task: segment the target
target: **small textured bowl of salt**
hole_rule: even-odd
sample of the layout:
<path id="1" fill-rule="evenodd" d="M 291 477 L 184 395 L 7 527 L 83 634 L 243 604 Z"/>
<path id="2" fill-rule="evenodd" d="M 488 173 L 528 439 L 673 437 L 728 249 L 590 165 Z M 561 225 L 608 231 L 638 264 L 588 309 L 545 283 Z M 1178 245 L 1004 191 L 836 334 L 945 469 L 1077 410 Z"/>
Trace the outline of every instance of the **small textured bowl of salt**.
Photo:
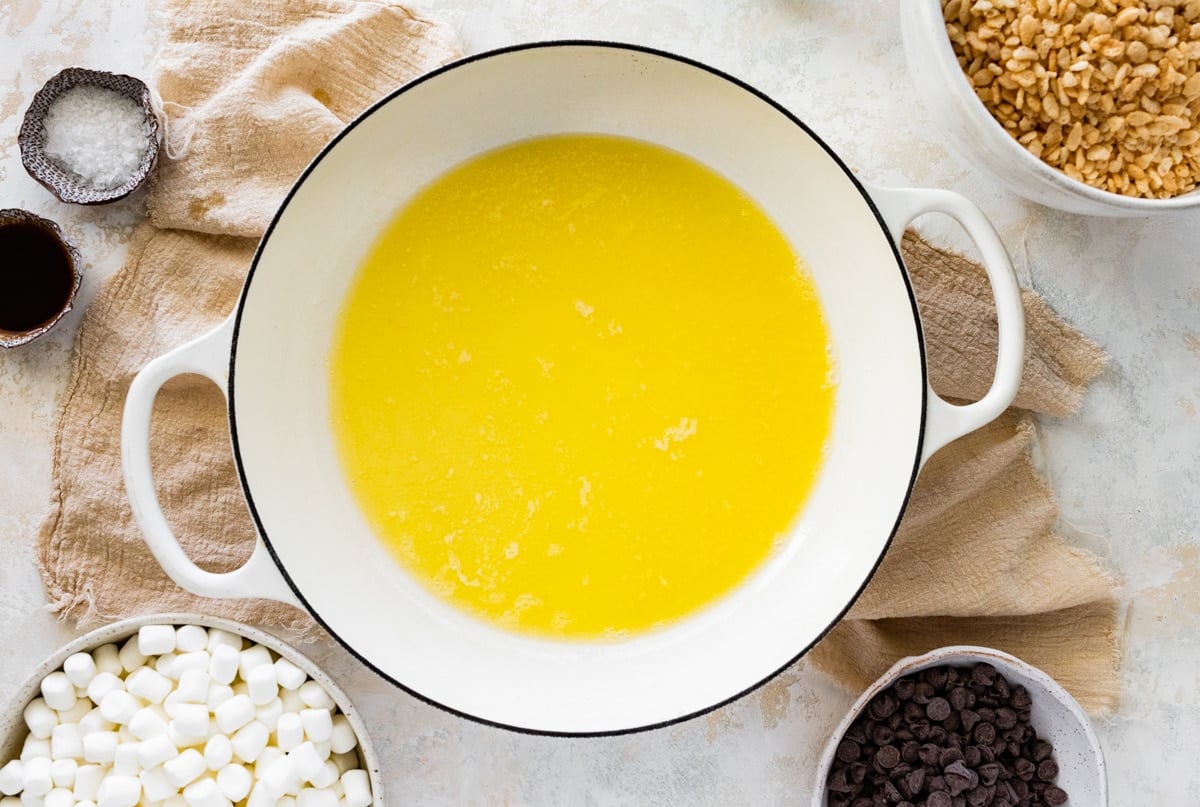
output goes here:
<path id="1" fill-rule="evenodd" d="M 131 76 L 70 66 L 53 77 L 36 93 L 26 113 L 18 137 L 23 164 L 30 175 L 66 203 L 103 204 L 126 197 L 143 183 L 156 164 L 160 142 L 160 128 L 147 84 Z"/>

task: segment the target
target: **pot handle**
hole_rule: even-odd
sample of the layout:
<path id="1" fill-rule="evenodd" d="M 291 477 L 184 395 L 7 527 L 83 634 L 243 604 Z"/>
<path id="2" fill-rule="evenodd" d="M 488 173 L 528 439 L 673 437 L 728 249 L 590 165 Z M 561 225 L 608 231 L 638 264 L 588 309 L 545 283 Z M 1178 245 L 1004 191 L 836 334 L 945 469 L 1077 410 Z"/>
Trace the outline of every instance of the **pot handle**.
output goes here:
<path id="1" fill-rule="evenodd" d="M 216 573 L 201 569 L 183 551 L 162 511 L 154 485 L 150 454 L 150 427 L 153 405 L 159 389 L 172 377 L 189 372 L 203 375 L 215 383 L 226 397 L 234 320 L 233 314 L 213 330 L 151 361 L 136 374 L 127 395 L 122 421 L 121 453 L 126 489 L 134 516 L 151 551 L 169 577 L 187 591 L 209 598 L 268 598 L 303 608 L 279 570 L 260 536 L 250 557 L 242 566 L 230 572 Z"/>
<path id="2" fill-rule="evenodd" d="M 998 351 L 995 375 L 988 391 L 979 401 L 964 405 L 951 404 L 940 398 L 930 386 L 927 391 L 926 417 L 921 465 L 935 452 L 950 442 L 987 424 L 1001 414 L 1013 401 L 1020 383 L 1023 369 L 1025 329 L 1024 313 L 1018 283 L 1008 255 L 997 233 L 982 211 L 963 196 L 947 190 L 908 188 L 886 188 L 870 184 L 868 189 L 895 243 L 899 244 L 908 225 L 920 215 L 931 212 L 945 213 L 960 223 L 979 249 L 996 304 L 998 324 Z"/>

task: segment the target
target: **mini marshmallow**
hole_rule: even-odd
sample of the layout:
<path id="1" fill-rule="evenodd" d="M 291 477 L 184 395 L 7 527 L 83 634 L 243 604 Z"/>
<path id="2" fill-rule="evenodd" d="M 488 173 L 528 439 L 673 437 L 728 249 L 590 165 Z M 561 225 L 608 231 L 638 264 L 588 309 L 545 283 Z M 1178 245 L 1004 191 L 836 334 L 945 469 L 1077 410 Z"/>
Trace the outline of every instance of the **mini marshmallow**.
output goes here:
<path id="1" fill-rule="evenodd" d="M 78 801 L 93 800 L 97 797 L 99 786 L 105 775 L 105 769 L 100 765 L 86 764 L 80 766 L 76 772 L 73 788 L 73 794 Z"/>
<path id="2" fill-rule="evenodd" d="M 283 708 L 284 713 L 297 713 L 303 709 L 308 707 L 300 697 L 298 690 L 291 690 L 283 689 L 280 693 L 280 698 Z"/>
<path id="3" fill-rule="evenodd" d="M 57 717 L 60 724 L 78 724 L 83 717 L 91 711 L 94 705 L 86 695 L 86 690 L 81 690 L 76 688 L 77 698 L 75 705 L 71 709 L 56 712 Z"/>
<path id="4" fill-rule="evenodd" d="M 271 764 L 264 772 L 259 775 L 259 783 L 267 788 L 275 799 L 279 799 L 285 794 L 298 788 L 301 779 L 295 769 L 295 763 L 291 755 L 284 755 Z"/>
<path id="5" fill-rule="evenodd" d="M 208 646 L 210 636 L 207 629 L 199 625 L 181 625 L 176 630 L 176 646 L 181 653 L 192 652 L 202 650 L 211 650 Z"/>
<path id="6" fill-rule="evenodd" d="M 276 727 L 276 745 L 285 752 L 291 751 L 301 744 L 304 738 L 304 732 L 302 720 L 299 714 L 293 713 L 284 713 L 279 717 Z"/>
<path id="7" fill-rule="evenodd" d="M 325 760 L 320 755 L 311 741 L 306 741 L 287 754 L 292 758 L 295 773 L 299 776 L 302 782 L 310 782 L 314 776 L 319 776 Z"/>
<path id="8" fill-rule="evenodd" d="M 119 741 L 118 733 L 114 731 L 97 731 L 82 737 L 83 760 L 92 763 L 111 764 L 114 760 Z"/>
<path id="9" fill-rule="evenodd" d="M 194 748 L 189 748 L 182 751 L 178 757 L 163 764 L 162 768 L 168 781 L 177 788 L 182 788 L 200 777 L 207 769 L 203 755 Z"/>
<path id="10" fill-rule="evenodd" d="M 157 656 L 174 651 L 176 647 L 176 631 L 174 627 L 169 625 L 147 625 L 140 628 L 137 635 L 137 647 L 141 654 L 146 657 Z"/>
<path id="11" fill-rule="evenodd" d="M 25 707 L 23 714 L 25 723 L 33 737 L 40 739 L 46 739 L 50 737 L 54 728 L 60 723 L 57 713 L 46 702 L 43 698 L 36 698 Z"/>
<path id="12" fill-rule="evenodd" d="M 78 724 L 60 724 L 53 729 L 51 740 L 51 758 L 56 759 L 75 759 L 83 756 L 83 750 L 82 739 Z"/>
<path id="13" fill-rule="evenodd" d="M 271 733 L 266 726 L 255 720 L 238 730 L 231 739 L 232 750 L 238 759 L 245 763 L 254 763 L 266 747 Z"/>
<path id="14" fill-rule="evenodd" d="M 124 672 L 129 673 L 136 669 L 145 665 L 147 661 L 147 655 L 142 653 L 138 647 L 138 637 L 135 635 L 127 640 L 120 648 L 118 652 L 118 656 Z"/>
<path id="15" fill-rule="evenodd" d="M 49 738 L 37 738 L 30 734 L 26 738 L 23 744 L 21 753 L 19 757 L 23 762 L 35 758 L 51 759 L 51 743 Z"/>
<path id="16" fill-rule="evenodd" d="M 254 765 L 256 780 L 276 761 L 286 755 L 276 746 L 272 745 L 268 745 L 259 756 Z"/>
<path id="17" fill-rule="evenodd" d="M 320 683 L 310 680 L 301 686 L 298 691 L 301 699 L 309 708 L 323 708 L 332 710 L 335 705 L 334 701 L 321 685 Z"/>
<path id="18" fill-rule="evenodd" d="M 302 710 L 299 714 L 304 730 L 305 736 L 310 740 L 316 743 L 331 741 L 333 725 L 331 712 L 325 708 Z"/>
<path id="19" fill-rule="evenodd" d="M 206 704 L 211 712 L 215 712 L 220 705 L 234 697 L 234 692 L 231 686 L 215 682 L 210 685 Z"/>
<path id="20" fill-rule="evenodd" d="M 156 670 L 149 667 L 142 667 L 130 673 L 125 680 L 125 688 L 127 692 L 148 702 L 155 704 L 161 704 L 174 688 L 172 680 Z"/>
<path id="21" fill-rule="evenodd" d="M 19 802 L 22 807 L 44 807 L 44 796 L 38 796 L 24 791 L 19 798 Z"/>
<path id="22" fill-rule="evenodd" d="M 249 675 L 246 681 L 251 701 L 258 707 L 277 699 L 278 692 L 277 674 L 274 665 L 264 664 L 250 670 Z"/>
<path id="23" fill-rule="evenodd" d="M 274 666 L 279 686 L 287 690 L 297 690 L 307 679 L 307 675 L 303 670 L 287 659 L 280 657 L 274 662 Z"/>
<path id="24" fill-rule="evenodd" d="M 45 704 L 52 709 L 59 711 L 69 710 L 75 706 L 77 699 L 75 684 L 62 671 L 56 671 L 47 675 L 41 682 L 40 688 Z"/>
<path id="25" fill-rule="evenodd" d="M 190 669 L 199 669 L 208 670 L 211 662 L 211 657 L 207 651 L 202 650 L 181 654 L 176 656 L 173 668 L 174 676 L 177 680 L 186 671 Z"/>
<path id="26" fill-rule="evenodd" d="M 24 761 L 22 773 L 22 791 L 35 796 L 44 796 L 53 786 L 51 771 L 52 761 L 47 757 L 36 757 Z"/>
<path id="27" fill-rule="evenodd" d="M 187 669 L 179 677 L 175 693 L 181 700 L 192 703 L 205 703 L 212 680 L 207 670 L 193 669 Z"/>
<path id="28" fill-rule="evenodd" d="M 177 793 L 179 789 L 169 782 L 163 769 L 159 767 L 151 767 L 141 771 L 138 776 L 141 784 L 144 800 L 152 802 L 160 802 Z"/>
<path id="29" fill-rule="evenodd" d="M 236 802 L 240 801 L 249 794 L 253 781 L 251 772 L 239 764 L 228 764 L 218 772 L 216 779 L 218 787 L 222 794 L 231 801 Z"/>
<path id="30" fill-rule="evenodd" d="M 69 656 L 63 663 L 63 672 L 75 686 L 86 688 L 98 672 L 96 664 L 91 654 L 80 652 Z"/>
<path id="31" fill-rule="evenodd" d="M 338 767 L 341 774 L 358 767 L 359 761 L 357 755 L 353 753 L 334 753 L 331 758 Z"/>
<path id="32" fill-rule="evenodd" d="M 44 807 L 75 807 L 76 802 L 70 789 L 64 788 L 53 788 L 45 795 L 43 803 Z"/>
<path id="33" fill-rule="evenodd" d="M 22 791 L 23 785 L 24 764 L 19 760 L 9 760 L 0 770 L 0 794 L 8 796 L 16 795 Z"/>
<path id="34" fill-rule="evenodd" d="M 154 661 L 153 667 L 156 671 L 172 680 L 176 680 L 180 677 L 176 668 L 178 657 L 176 653 L 172 652 L 160 655 Z"/>
<path id="35" fill-rule="evenodd" d="M 51 776 L 54 787 L 72 788 L 74 784 L 79 765 L 75 758 L 65 758 L 54 760 L 51 765 Z"/>
<path id="36" fill-rule="evenodd" d="M 179 749 L 202 746 L 206 742 L 210 735 L 207 730 L 200 734 L 189 734 L 181 731 L 176 721 L 172 720 L 169 724 L 168 733 L 169 740 Z"/>
<path id="37" fill-rule="evenodd" d="M 210 778 L 203 778 L 189 785 L 183 790 L 183 796 L 186 803 L 191 807 L 228 807 L 232 803 L 223 796 L 215 780 Z"/>
<path id="38" fill-rule="evenodd" d="M 139 743 L 119 743 L 115 750 L 111 773 L 118 775 L 136 777 L 140 770 L 138 751 Z"/>
<path id="39" fill-rule="evenodd" d="M 156 736 L 166 736 L 168 732 L 168 724 L 157 711 L 149 707 L 144 707 L 135 712 L 127 723 L 131 733 L 138 741 L 144 741 Z"/>
<path id="40" fill-rule="evenodd" d="M 357 738 L 355 732 L 347 717 L 343 713 L 331 716 L 331 731 L 330 740 L 332 752 L 340 754 L 349 752 L 357 746 Z"/>
<path id="41" fill-rule="evenodd" d="M 246 807 L 277 807 L 276 797 L 272 794 L 268 788 L 260 783 L 256 783 L 253 787 L 246 803 Z M 1 803 L 0 807 L 5 807 Z"/>
<path id="42" fill-rule="evenodd" d="M 265 725 L 269 731 L 274 732 L 279 716 L 283 714 L 283 705 L 281 699 L 277 697 L 267 703 L 262 705 L 256 706 L 255 715 L 255 719 Z"/>
<path id="43" fill-rule="evenodd" d="M 177 706 L 175 717 L 172 723 L 179 734 L 191 736 L 206 736 L 209 728 L 209 712 L 207 706 L 202 704 L 182 703 Z"/>
<path id="44" fill-rule="evenodd" d="M 210 653 L 214 653 L 217 646 L 223 645 L 231 647 L 234 650 L 240 652 L 243 647 L 243 638 L 237 635 L 220 629 L 213 628 L 208 630 L 208 639 L 206 648 Z"/>
<path id="45" fill-rule="evenodd" d="M 105 644 L 92 651 L 92 656 L 98 673 L 107 673 L 115 675 L 121 675 L 124 671 L 120 661 L 119 650 L 115 644 Z"/>
<path id="46" fill-rule="evenodd" d="M 115 724 L 105 718 L 98 707 L 92 707 L 79 721 L 79 727 L 81 736 L 86 736 L 97 731 L 106 731 L 115 729 Z"/>
<path id="47" fill-rule="evenodd" d="M 368 807 L 372 801 L 371 789 L 368 775 L 366 771 L 361 769 L 355 769 L 344 772 L 340 780 L 343 789 L 347 807 Z"/>
<path id="48" fill-rule="evenodd" d="M 253 720 L 255 714 L 254 705 L 248 695 L 236 695 L 218 706 L 213 713 L 216 719 L 218 728 L 226 734 L 230 734 Z"/>
<path id="49" fill-rule="evenodd" d="M 239 675 L 243 680 L 248 681 L 252 670 L 260 666 L 273 666 L 274 660 L 269 649 L 261 645 L 253 645 L 241 651 L 239 658 Z"/>
<path id="50" fill-rule="evenodd" d="M 123 691 L 125 687 L 124 681 L 115 674 L 107 671 L 100 671 L 87 686 L 87 697 L 98 705 L 108 693 L 119 690 Z"/>
<path id="51" fill-rule="evenodd" d="M 163 733 L 147 738 L 138 744 L 138 761 L 143 769 L 155 768 L 179 755 L 178 749 L 171 740 L 168 733 Z"/>
<path id="52" fill-rule="evenodd" d="M 309 780 L 312 786 L 316 788 L 330 788 L 340 780 L 340 772 L 336 764 L 331 760 L 326 760 L 322 765 L 321 769 Z"/>
<path id="53" fill-rule="evenodd" d="M 232 742 L 226 735 L 216 734 L 207 741 L 204 747 L 203 754 L 207 768 L 211 771 L 218 771 L 232 761 L 234 752 Z"/>
<path id="54" fill-rule="evenodd" d="M 134 696 L 123 690 L 114 690 L 104 696 L 99 705 L 101 713 L 105 718 L 119 725 L 126 725 L 132 717 L 141 707 L 141 703 Z"/>
<path id="55" fill-rule="evenodd" d="M 136 776 L 108 774 L 99 785 L 96 801 L 98 807 L 136 807 L 141 795 L 141 782 Z"/>
<path id="56" fill-rule="evenodd" d="M 308 787 L 301 789 L 296 799 L 297 807 L 338 807 L 338 796 L 331 790 Z"/>
<path id="57" fill-rule="evenodd" d="M 216 646 L 212 651 L 208 672 L 214 682 L 227 685 L 232 683 L 237 676 L 239 668 L 240 652 L 225 644 Z"/>

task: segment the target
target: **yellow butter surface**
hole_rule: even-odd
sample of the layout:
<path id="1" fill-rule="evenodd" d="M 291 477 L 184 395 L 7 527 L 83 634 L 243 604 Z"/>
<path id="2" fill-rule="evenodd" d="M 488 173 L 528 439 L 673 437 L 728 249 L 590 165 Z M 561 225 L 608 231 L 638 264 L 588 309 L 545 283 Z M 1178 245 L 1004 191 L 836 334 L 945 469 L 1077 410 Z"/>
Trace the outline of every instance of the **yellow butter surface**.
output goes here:
<path id="1" fill-rule="evenodd" d="M 638 140 L 594 135 L 561 135 L 519 142 L 471 159 L 431 183 L 400 211 L 368 253 L 344 305 L 330 360 L 333 428 L 345 473 L 363 511 L 395 558 L 429 589 L 467 612 L 512 630 L 565 638 L 618 637 L 664 625 L 697 611 L 736 587 L 769 557 L 800 514 L 821 465 L 835 398 L 828 335 L 819 302 L 805 267 L 766 214 L 734 185 L 691 158 Z"/>

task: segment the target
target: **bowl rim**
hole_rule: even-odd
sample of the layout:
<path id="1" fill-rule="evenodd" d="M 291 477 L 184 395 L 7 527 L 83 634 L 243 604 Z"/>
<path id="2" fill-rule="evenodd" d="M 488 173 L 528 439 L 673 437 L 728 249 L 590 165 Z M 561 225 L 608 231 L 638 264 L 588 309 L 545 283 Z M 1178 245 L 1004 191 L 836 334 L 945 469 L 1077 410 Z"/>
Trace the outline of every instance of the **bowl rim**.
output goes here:
<path id="1" fill-rule="evenodd" d="M 656 47 L 615 40 L 576 38 L 558 38 L 518 43 L 471 54 L 424 73 L 381 97 L 343 127 L 318 153 L 293 184 L 275 212 L 258 245 L 232 316 L 233 326 L 228 368 L 228 415 L 234 459 L 240 485 L 258 532 L 276 569 L 303 607 L 344 649 L 387 682 L 424 703 L 472 722 L 531 736 L 581 737 L 610 737 L 646 732 L 677 725 L 717 710 L 761 688 L 806 655 L 841 622 L 873 578 L 891 548 L 916 484 L 927 430 L 929 389 L 928 357 L 915 294 L 897 241 L 891 237 L 885 220 L 867 188 L 835 150 L 801 118 L 764 91 L 724 69 L 698 59 Z M 302 183 L 347 134 L 382 107 L 436 77 L 463 66 L 514 53 L 577 47 L 624 51 L 661 58 L 706 72 L 735 86 L 775 109 L 810 137 L 835 163 L 859 195 L 887 240 L 917 326 L 916 340 L 920 369 L 920 414 L 915 436 L 915 450 L 901 502 L 877 556 L 871 559 L 860 584 L 829 623 L 807 643 L 798 647 L 786 662 L 739 690 L 697 709 L 666 718 L 615 728 L 573 730 L 551 729 L 502 721 L 462 709 L 424 693 L 386 671 L 342 635 L 311 602 L 288 571 L 272 540 L 253 494 L 238 436 L 236 384 L 239 341 L 247 296 L 269 239 Z"/>
<path id="2" fill-rule="evenodd" d="M 1200 187 L 1168 198 L 1151 198 L 1126 195 L 1095 187 L 1076 179 L 1036 157 L 1011 136 L 979 98 L 961 67 L 945 29 L 941 0 L 923 0 L 917 7 L 917 13 L 923 15 L 921 28 L 929 35 L 928 50 L 937 61 L 944 74 L 948 73 L 956 77 L 943 85 L 944 89 L 958 100 L 965 113 L 980 121 L 986 121 L 987 127 L 998 135 L 995 142 L 1003 140 L 1006 156 L 1017 162 L 1022 169 L 1032 172 L 1062 191 L 1131 214 L 1142 214 L 1189 209 L 1200 205 Z"/>
<path id="3" fill-rule="evenodd" d="M 0 754 L 13 743 L 23 729 L 27 732 L 21 717 L 24 709 L 35 697 L 45 676 L 61 668 L 67 657 L 80 652 L 89 652 L 100 646 L 129 639 L 142 627 L 150 625 L 196 625 L 224 630 L 266 647 L 295 665 L 320 684 L 333 699 L 339 711 L 345 715 L 356 735 L 360 760 L 368 775 L 373 797 L 373 804 L 380 807 L 386 803 L 380 762 L 371 739 L 358 709 L 338 684 L 317 664 L 289 643 L 259 627 L 221 617 L 189 612 L 164 612 L 130 617 L 99 626 L 61 646 L 39 663 L 6 703 L 6 711 L 0 714 Z"/>
<path id="4" fill-rule="evenodd" d="M 975 645 L 947 645 L 913 656 L 906 656 L 897 661 L 858 696 L 831 732 L 818 760 L 811 807 L 827 807 L 825 784 L 838 746 L 849 727 L 875 696 L 892 685 L 897 679 L 933 666 L 950 665 L 961 666 L 982 661 L 993 665 L 1002 673 L 1011 668 L 1039 682 L 1073 717 L 1081 730 L 1089 751 L 1095 761 L 1099 785 L 1099 802 L 1092 807 L 1104 807 L 1108 804 L 1107 769 L 1102 748 L 1092 723 L 1076 699 L 1046 672 L 1011 654 L 994 648 Z"/>

